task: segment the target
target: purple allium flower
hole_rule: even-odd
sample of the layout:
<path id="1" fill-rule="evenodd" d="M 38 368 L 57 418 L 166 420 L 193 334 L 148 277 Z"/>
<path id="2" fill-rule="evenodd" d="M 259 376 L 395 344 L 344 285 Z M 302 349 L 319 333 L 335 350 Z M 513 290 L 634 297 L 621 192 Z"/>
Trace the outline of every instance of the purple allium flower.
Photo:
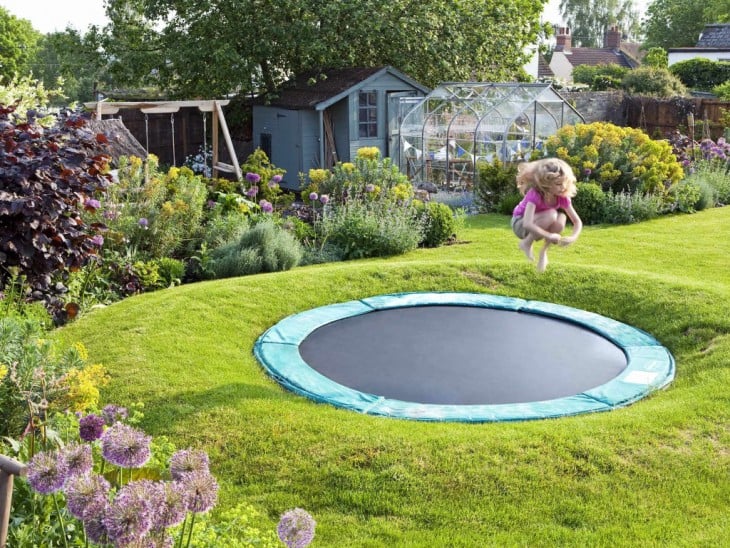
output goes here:
<path id="1" fill-rule="evenodd" d="M 151 455 L 150 447 L 151 437 L 141 431 L 123 423 L 117 422 L 104 432 L 101 438 L 102 448 L 102 456 L 110 463 L 123 468 L 140 468 L 148 461 Z"/>
<path id="2" fill-rule="evenodd" d="M 182 474 L 180 482 L 187 492 L 187 509 L 192 512 L 199 513 L 203 513 L 208 511 L 214 507 L 217 501 L 218 484 L 215 478 L 209 472 L 201 471 L 195 471 Z"/>
<path id="3" fill-rule="evenodd" d="M 92 442 L 100 438 L 103 433 L 103 429 L 106 421 L 100 416 L 93 414 L 89 414 L 79 420 L 79 436 L 83 441 Z"/>
<path id="4" fill-rule="evenodd" d="M 103 236 L 99 235 L 95 235 L 91 238 L 91 242 L 94 246 L 99 247 L 103 246 L 104 240 Z"/>
<path id="5" fill-rule="evenodd" d="M 128 417 L 128 410 L 124 407 L 119 406 L 111 404 L 107 404 L 102 410 L 102 415 L 107 425 L 110 426 L 116 422 L 126 420 Z"/>
<path id="6" fill-rule="evenodd" d="M 180 482 L 175 481 L 171 482 L 158 482 L 158 494 L 155 501 L 153 524 L 153 529 L 162 529 L 177 525 L 183 522 L 187 514 L 188 502 L 188 498 L 189 494 L 187 488 Z"/>
<path id="7" fill-rule="evenodd" d="M 318 194 L 315 192 L 311 192 L 309 195 L 309 200 L 314 201 L 316 201 L 318 198 Z"/>
<path id="8" fill-rule="evenodd" d="M 36 492 L 46 495 L 57 491 L 63 487 L 64 483 L 67 478 L 68 472 L 67 466 L 64 458 L 56 452 L 42 452 L 36 454 L 28 464 L 27 471 L 27 478 L 30 485 Z"/>
<path id="9" fill-rule="evenodd" d="M 138 224 L 141 228 L 146 229 L 148 228 L 149 224 L 149 223 L 148 219 L 143 217 L 138 220 Z"/>
<path id="10" fill-rule="evenodd" d="M 82 475 L 69 478 L 64 487 L 64 491 L 66 495 L 67 509 L 73 516 L 79 519 L 85 520 L 87 516 L 92 516 L 101 512 L 103 515 L 103 509 L 107 505 L 110 486 L 109 482 L 102 476 L 98 474 L 92 474 L 88 475 Z"/>
<path id="11" fill-rule="evenodd" d="M 365 186 L 365 191 L 369 193 L 371 193 L 375 191 L 375 185 L 374 185 L 370 183 Z"/>
<path id="12" fill-rule="evenodd" d="M 123 546 L 139 542 L 149 531 L 152 523 L 150 507 L 145 495 L 146 489 L 139 485 L 140 482 L 130 482 L 121 488 L 113 501 L 109 506 L 103 521 L 108 533 L 109 539 L 113 541 L 115 546 Z"/>
<path id="13" fill-rule="evenodd" d="M 213 200 L 209 200 L 208 199 L 207 204 L 208 209 L 213 209 L 216 207 L 217 203 Z"/>
<path id="14" fill-rule="evenodd" d="M 588 177 L 592 174 L 592 170 L 589 168 L 585 168 L 584 170 L 584 174 Z"/>
<path id="15" fill-rule="evenodd" d="M 255 185 L 255 184 L 259 183 L 261 179 L 260 175 L 256 174 L 257 173 L 248 172 L 245 177 L 247 181 Z"/>
<path id="16" fill-rule="evenodd" d="M 326 205 L 329 201 L 329 196 L 325 194 L 324 194 L 319 197 L 320 202 L 324 205 Z"/>
<path id="17" fill-rule="evenodd" d="M 250 198 L 254 197 L 258 194 L 259 190 L 258 186 L 253 185 L 255 186 L 252 186 L 247 190 L 245 194 Z"/>
<path id="18" fill-rule="evenodd" d="M 303 548 L 309 545 L 314 538 L 316 522 L 309 513 L 299 507 L 284 513 L 281 517 L 277 527 L 277 533 L 281 541 L 285 543 L 288 548 Z"/>
<path id="19" fill-rule="evenodd" d="M 283 176 L 279 174 L 276 174 L 271 178 L 270 183 L 273 183 L 278 185 L 283 179 Z"/>
<path id="20" fill-rule="evenodd" d="M 102 214 L 103 217 L 108 220 L 113 220 L 117 218 L 118 218 L 119 214 L 115 211 L 111 210 L 105 210 Z"/>
<path id="21" fill-rule="evenodd" d="M 84 203 L 85 208 L 92 209 L 96 209 L 100 208 L 101 205 L 99 201 L 95 199 L 86 199 Z"/>
<path id="22" fill-rule="evenodd" d="M 83 444 L 74 443 L 70 443 L 61 450 L 66 463 L 69 477 L 84 475 L 91 471 L 93 467 L 93 459 L 91 446 Z"/>
<path id="23" fill-rule="evenodd" d="M 259 204 L 263 213 L 272 213 L 273 211 L 273 205 L 269 202 L 266 200 L 260 200 Z"/>
<path id="24" fill-rule="evenodd" d="M 171 475 L 174 480 L 181 480 L 184 473 L 197 472 L 202 472 L 209 473 L 209 458 L 206 452 L 201 450 L 186 450 L 177 450 L 170 458 L 170 471 Z"/>
<path id="25" fill-rule="evenodd" d="M 91 507 L 84 510 L 84 514 L 83 523 L 86 534 L 89 540 L 95 543 L 105 545 L 108 539 L 108 533 L 105 521 L 106 515 L 108 514 L 110 506 L 108 502 L 100 505 Z"/>

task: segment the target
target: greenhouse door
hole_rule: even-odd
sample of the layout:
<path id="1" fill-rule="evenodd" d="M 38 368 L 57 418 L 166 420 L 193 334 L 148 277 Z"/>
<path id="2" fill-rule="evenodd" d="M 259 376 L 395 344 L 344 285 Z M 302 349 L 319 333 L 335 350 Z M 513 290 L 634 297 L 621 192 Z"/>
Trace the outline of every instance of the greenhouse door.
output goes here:
<path id="1" fill-rule="evenodd" d="M 387 149 L 384 156 L 392 158 L 397 166 L 400 156 L 400 145 L 399 132 L 403 114 L 406 114 L 400 112 L 400 99 L 404 97 L 411 97 L 415 95 L 413 92 L 390 92 L 386 94 L 387 96 L 387 110 L 386 114 L 388 125 L 388 138 L 386 143 Z"/>

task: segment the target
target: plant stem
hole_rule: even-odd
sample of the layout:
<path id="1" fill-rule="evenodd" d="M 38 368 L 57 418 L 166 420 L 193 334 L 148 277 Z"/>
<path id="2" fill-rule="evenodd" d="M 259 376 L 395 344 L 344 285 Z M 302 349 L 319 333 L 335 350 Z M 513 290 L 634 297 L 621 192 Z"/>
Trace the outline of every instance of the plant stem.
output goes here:
<path id="1" fill-rule="evenodd" d="M 52 494 L 52 495 L 56 511 L 61 527 L 64 545 L 67 548 L 68 548 L 67 537 L 65 525 L 58 502 L 57 494 Z"/>
<path id="2" fill-rule="evenodd" d="M 193 513 L 191 517 L 190 529 L 189 530 L 186 548 L 189 548 L 191 540 L 194 525 L 195 519 L 195 513 Z"/>

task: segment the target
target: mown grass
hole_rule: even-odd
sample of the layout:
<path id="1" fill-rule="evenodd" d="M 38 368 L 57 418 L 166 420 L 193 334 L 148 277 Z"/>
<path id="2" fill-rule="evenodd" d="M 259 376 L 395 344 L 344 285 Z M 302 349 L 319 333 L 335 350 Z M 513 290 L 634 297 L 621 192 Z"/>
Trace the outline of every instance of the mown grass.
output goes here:
<path id="1" fill-rule="evenodd" d="M 213 471 L 222 485 L 220 507 L 247 500 L 264 513 L 262 527 L 274 527 L 280 513 L 297 505 L 310 511 L 318 522 L 315 546 L 717 546 L 730 544 L 730 321 L 728 317 L 730 244 L 726 236 L 730 207 L 629 226 L 587 227 L 577 245 L 553 251 L 548 272 L 539 276 L 519 252 L 505 216 L 472 216 L 458 243 L 444 248 L 420 250 L 396 258 L 321 265 L 285 272 L 183 286 L 133 298 L 96 311 L 61 330 L 63 338 L 83 341 L 94 360 L 105 364 L 114 379 L 104 395 L 107 403 L 145 403 L 144 428 L 153 435 L 168 435 L 178 447 L 197 446 L 210 452 Z M 476 291 L 556 302 L 606 315 L 652 333 L 675 355 L 678 375 L 669 387 L 627 407 L 608 412 L 541 421 L 478 424 L 428 423 L 373 417 L 318 404 L 285 391 L 267 377 L 251 352 L 255 341 L 269 327 L 289 314 L 336 302 L 401 291 Z"/>

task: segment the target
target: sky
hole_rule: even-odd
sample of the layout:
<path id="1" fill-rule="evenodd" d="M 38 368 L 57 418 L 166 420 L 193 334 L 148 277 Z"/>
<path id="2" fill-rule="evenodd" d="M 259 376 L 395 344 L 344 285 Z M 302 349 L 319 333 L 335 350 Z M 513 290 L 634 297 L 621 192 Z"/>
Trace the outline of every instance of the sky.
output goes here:
<path id="1" fill-rule="evenodd" d="M 43 34 L 56 31 L 63 31 L 68 24 L 79 31 L 86 31 L 90 25 L 95 24 L 103 25 L 106 21 L 103 0 L 0 0 L 0 5 L 16 17 L 29 20 L 34 28 Z M 543 16 L 543 20 L 558 24 L 562 22 L 559 13 L 560 0 L 549 0 Z M 652 0 L 635 0 L 635 4 L 643 12 L 646 6 Z"/>
<path id="2" fill-rule="evenodd" d="M 0 0 L 0 5 L 13 15 L 21 19 L 29 20 L 35 29 L 44 34 L 56 31 L 63 31 L 69 25 L 79 31 L 86 31 L 90 25 L 95 24 L 103 25 L 107 21 L 106 19 L 103 0 Z"/>

